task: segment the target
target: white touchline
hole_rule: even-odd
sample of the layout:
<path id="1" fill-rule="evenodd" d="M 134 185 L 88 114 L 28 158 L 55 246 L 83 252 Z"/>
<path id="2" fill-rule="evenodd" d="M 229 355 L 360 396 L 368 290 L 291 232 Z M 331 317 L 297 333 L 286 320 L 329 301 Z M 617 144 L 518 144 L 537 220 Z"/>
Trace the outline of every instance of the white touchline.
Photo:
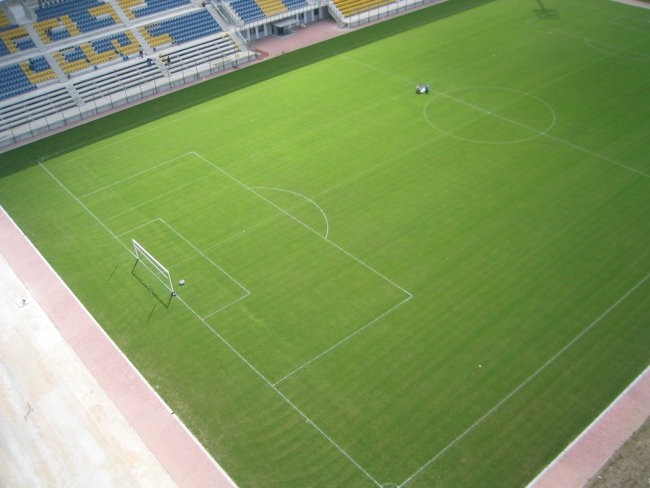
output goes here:
<path id="1" fill-rule="evenodd" d="M 314 422 L 292 402 L 260 372 L 236 349 L 222 336 L 202 317 L 178 295 L 176 298 L 213 334 L 220 340 L 261 379 L 275 392 L 297 413 L 336 449 L 356 467 L 361 472 L 379 488 L 383 486 L 349 454 L 328 435 Z M 43 163 L 39 162 L 39 166 L 51 176 L 55 182 L 61 186 L 94 220 L 122 245 L 126 249 L 129 254 L 133 254 L 126 244 L 125 244 L 96 216 L 52 173 L 49 170 Z"/>
<path id="2" fill-rule="evenodd" d="M 188 244 L 195 252 L 211 263 L 214 267 L 218 269 L 245 292 L 250 294 L 250 291 L 242 284 L 220 266 L 213 261 L 199 249 L 181 234 L 173 227 L 167 223 L 164 219 L 160 218 L 160 221 L 166 226 L 182 240 Z"/>
<path id="3" fill-rule="evenodd" d="M 579 333 L 561 349 L 536 370 L 527 378 L 465 430 L 434 456 L 425 463 L 401 483 L 398 488 L 401 488 L 410 482 L 419 474 L 441 456 L 470 433 L 504 404 L 542 372 L 604 318 L 608 315 L 650 278 L 650 273 L 648 273 L 632 287 L 627 291 L 613 304 Z"/>
<path id="4" fill-rule="evenodd" d="M 298 407 L 263 375 L 260 371 L 220 334 L 203 318 L 201 317 L 179 296 L 179 301 L 214 335 L 244 363 L 269 387 L 277 394 L 299 415 L 308 423 L 324 438 L 345 457 L 360 471 L 379 488 L 383 486 L 349 454 L 314 422 Z"/>
<path id="5" fill-rule="evenodd" d="M 42 162 L 36 163 L 67 193 L 103 228 L 125 248 L 129 254 L 134 255 L 134 254 L 125 243 L 121 241 L 115 233 L 103 223 L 103 221 L 96 216 L 81 200 L 58 179 Z"/>

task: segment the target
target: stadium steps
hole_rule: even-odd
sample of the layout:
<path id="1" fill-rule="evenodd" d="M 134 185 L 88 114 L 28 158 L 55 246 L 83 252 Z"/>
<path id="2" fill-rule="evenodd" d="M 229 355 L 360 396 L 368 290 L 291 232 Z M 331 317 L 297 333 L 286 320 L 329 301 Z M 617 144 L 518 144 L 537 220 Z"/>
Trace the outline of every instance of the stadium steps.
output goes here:
<path id="1" fill-rule="evenodd" d="M 45 49 L 45 45 L 43 41 L 34 28 L 33 22 L 32 23 L 24 25 L 24 26 L 26 30 L 32 39 L 38 49 L 41 50 Z"/>
<path id="2" fill-rule="evenodd" d="M 107 0 L 107 3 L 112 5 L 113 9 L 122 23 L 126 25 L 130 24 L 135 17 L 129 16 L 130 11 L 122 7 L 124 0 L 120 0 L 119 3 L 114 0 Z M 132 2 L 135 1 L 140 1 L 138 0 L 131 0 Z"/>

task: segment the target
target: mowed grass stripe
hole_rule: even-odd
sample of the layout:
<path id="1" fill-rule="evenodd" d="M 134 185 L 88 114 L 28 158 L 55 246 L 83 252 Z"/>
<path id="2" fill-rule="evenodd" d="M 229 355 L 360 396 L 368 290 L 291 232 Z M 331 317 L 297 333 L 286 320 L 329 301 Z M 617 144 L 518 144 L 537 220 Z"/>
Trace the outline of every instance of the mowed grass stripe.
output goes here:
<path id="1" fill-rule="evenodd" d="M 452 1 L 200 85 L 3 156 L 0 199 L 143 373 L 243 487 L 366 486 L 402 482 L 425 466 L 407 486 L 500 487 L 523 486 L 647 364 L 647 286 L 639 289 L 550 366 L 467 435 L 452 443 L 631 287 L 648 268 L 648 179 L 611 161 L 643 171 L 647 162 L 647 104 L 640 95 L 649 70 L 636 56 L 648 42 L 644 30 L 609 25 L 623 13 L 645 19 L 648 14 L 609 2 L 545 1 L 559 15 L 539 17 L 536 3 Z M 252 292 L 202 322 L 201 315 L 223 290 L 215 273 L 188 280 L 187 292 L 206 307 L 196 316 L 179 300 L 161 308 L 129 273 L 131 255 L 110 232 L 145 229 L 159 218 L 209 259 L 187 257 L 172 265 L 186 277 L 216 263 Z M 472 96 L 471 103 L 537 129 L 545 116 L 521 102 L 531 95 L 549 104 L 558 117 L 550 135 L 518 143 L 493 144 L 515 134 L 493 117 L 431 105 L 432 117 L 445 115 L 456 133 L 488 141 L 480 144 L 446 136 L 426 124 L 423 109 L 434 97 L 414 97 L 416 82 L 429 82 L 442 94 Z M 244 184 L 236 192 L 218 176 L 149 180 L 153 187 L 118 195 L 117 187 L 188 151 L 199 154 Z M 495 101 L 471 87 L 493 87 L 523 94 Z M 87 195 L 103 218 L 97 222 L 77 196 Z M 170 115 L 124 130 L 115 128 L 164 113 Z M 414 295 L 385 316 L 404 296 L 381 275 Z M 28 163 L 40 158 L 59 182 Z M 94 201 L 105 191 L 122 209 Z M 112 131 L 104 140 L 60 151 Z M 276 387 L 273 382 L 297 368 L 301 368 Z M 157 242 L 173 258 L 174 245 Z M 274 205 L 263 201 L 244 187 L 255 189 Z M 79 267 L 80 258 L 96 265 Z"/>

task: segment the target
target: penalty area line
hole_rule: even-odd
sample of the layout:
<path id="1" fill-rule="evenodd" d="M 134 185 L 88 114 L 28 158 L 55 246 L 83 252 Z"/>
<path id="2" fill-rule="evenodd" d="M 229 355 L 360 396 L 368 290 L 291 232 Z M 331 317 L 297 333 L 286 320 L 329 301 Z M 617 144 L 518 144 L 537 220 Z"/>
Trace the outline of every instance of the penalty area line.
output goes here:
<path id="1" fill-rule="evenodd" d="M 203 318 L 186 302 L 179 295 L 178 299 L 197 319 L 237 357 L 259 378 L 279 396 L 284 402 L 310 425 L 340 453 L 347 459 L 365 476 L 379 488 L 384 486 L 378 481 L 364 468 L 344 449 L 331 437 L 326 433 L 313 421 L 294 403 L 283 393 L 240 352 Z"/>
<path id="2" fill-rule="evenodd" d="M 585 335 L 613 311 L 648 280 L 650 273 L 647 273 L 644 277 L 628 290 L 615 302 L 587 326 L 570 341 L 507 395 L 485 413 L 465 430 L 419 468 L 401 483 L 397 488 L 403 488 L 434 462 L 472 432 L 489 417 L 503 406 L 508 401 L 553 363 Z"/>
<path id="3" fill-rule="evenodd" d="M 328 348 L 293 370 L 275 382 L 272 386 L 276 386 L 295 374 L 336 349 L 340 346 L 361 333 L 394 311 L 413 298 L 413 295 L 409 295 L 401 301 L 392 307 L 370 321 L 363 326 L 337 342 Z"/>

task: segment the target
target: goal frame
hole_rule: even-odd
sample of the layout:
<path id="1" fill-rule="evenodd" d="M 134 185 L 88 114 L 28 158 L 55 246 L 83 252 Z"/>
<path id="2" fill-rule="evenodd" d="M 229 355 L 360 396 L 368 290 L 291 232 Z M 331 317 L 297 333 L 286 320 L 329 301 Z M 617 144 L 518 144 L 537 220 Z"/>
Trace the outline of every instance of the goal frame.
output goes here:
<path id="1" fill-rule="evenodd" d="M 157 279 L 163 283 L 167 287 L 170 292 L 171 296 L 175 296 L 176 294 L 170 272 L 167 268 L 163 265 L 139 243 L 134 239 L 132 239 L 132 243 L 136 260 L 136 266 L 138 262 L 144 263 L 145 267 L 151 271 Z M 151 265 L 154 269 L 149 268 L 147 264 Z"/>

